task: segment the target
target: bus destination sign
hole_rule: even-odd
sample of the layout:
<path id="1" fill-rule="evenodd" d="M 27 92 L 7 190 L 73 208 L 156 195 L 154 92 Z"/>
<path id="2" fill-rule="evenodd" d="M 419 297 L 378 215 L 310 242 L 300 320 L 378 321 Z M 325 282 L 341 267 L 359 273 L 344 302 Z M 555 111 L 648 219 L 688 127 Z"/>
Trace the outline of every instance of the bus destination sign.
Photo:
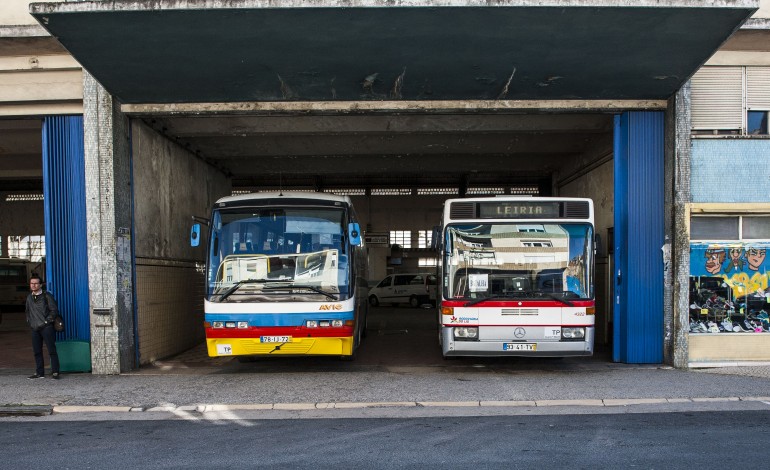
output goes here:
<path id="1" fill-rule="evenodd" d="M 520 201 L 512 202 L 502 201 L 500 202 L 480 202 L 478 211 L 480 218 L 510 218 L 514 219 L 519 218 L 560 218 L 560 202 L 532 201 Z"/>

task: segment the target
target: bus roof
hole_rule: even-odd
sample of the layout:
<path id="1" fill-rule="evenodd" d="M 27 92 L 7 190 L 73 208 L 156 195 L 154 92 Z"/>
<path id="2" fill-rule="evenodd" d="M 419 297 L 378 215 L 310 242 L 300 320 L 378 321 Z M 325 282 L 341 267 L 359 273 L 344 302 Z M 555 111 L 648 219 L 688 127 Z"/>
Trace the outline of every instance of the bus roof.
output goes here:
<path id="1" fill-rule="evenodd" d="M 282 198 L 291 199 L 303 199 L 338 202 L 342 202 L 350 205 L 352 200 L 347 196 L 340 196 L 332 194 L 316 192 L 281 191 L 283 192 L 266 192 L 252 193 L 234 196 L 223 197 L 216 201 L 216 204 L 225 203 L 258 201 L 265 199 L 278 199 Z"/>

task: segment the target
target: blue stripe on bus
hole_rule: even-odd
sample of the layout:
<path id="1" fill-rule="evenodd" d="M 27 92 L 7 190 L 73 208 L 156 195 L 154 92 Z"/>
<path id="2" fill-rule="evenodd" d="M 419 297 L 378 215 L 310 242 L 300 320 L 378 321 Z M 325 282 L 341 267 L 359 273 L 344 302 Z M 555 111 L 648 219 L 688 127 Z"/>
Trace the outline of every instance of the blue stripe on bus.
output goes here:
<path id="1" fill-rule="evenodd" d="M 256 313 L 246 314 L 240 313 L 236 314 L 222 313 L 213 314 L 207 313 L 204 320 L 208 322 L 219 321 L 244 321 L 248 322 L 250 326 L 303 326 L 306 320 L 320 319 L 329 320 L 341 319 L 342 320 L 354 320 L 353 311 L 341 312 L 316 311 L 312 312 L 292 313 Z"/>

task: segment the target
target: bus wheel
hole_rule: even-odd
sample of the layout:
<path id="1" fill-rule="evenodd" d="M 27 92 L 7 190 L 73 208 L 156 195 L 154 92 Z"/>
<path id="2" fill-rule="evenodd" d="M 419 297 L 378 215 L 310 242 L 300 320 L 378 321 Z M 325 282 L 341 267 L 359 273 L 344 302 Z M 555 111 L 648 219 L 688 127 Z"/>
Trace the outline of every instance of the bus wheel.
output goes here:
<path id="1" fill-rule="evenodd" d="M 357 356 L 357 349 L 354 349 L 351 355 L 344 355 L 340 356 L 340 360 L 346 362 L 351 362 L 355 360 Z"/>
<path id="2" fill-rule="evenodd" d="M 370 305 L 375 307 L 379 305 L 379 302 L 376 296 L 373 295 L 369 297 L 369 303 Z"/>
<path id="3" fill-rule="evenodd" d="M 421 304 L 419 299 L 418 297 L 413 295 L 413 296 L 410 297 L 409 302 L 410 306 L 414 308 L 418 308 L 420 305 Z"/>

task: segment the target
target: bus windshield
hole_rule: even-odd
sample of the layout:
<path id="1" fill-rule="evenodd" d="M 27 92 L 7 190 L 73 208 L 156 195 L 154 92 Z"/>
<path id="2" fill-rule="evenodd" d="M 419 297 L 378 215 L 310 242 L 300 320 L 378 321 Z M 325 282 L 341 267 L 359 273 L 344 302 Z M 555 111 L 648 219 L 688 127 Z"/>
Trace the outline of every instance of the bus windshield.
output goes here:
<path id="1" fill-rule="evenodd" d="M 345 300 L 349 294 L 348 254 L 344 227 L 346 214 L 343 209 L 290 207 L 282 208 L 241 208 L 214 210 L 209 248 L 209 260 L 207 280 L 207 299 L 213 302 L 312 301 Z"/>
<path id="2" fill-rule="evenodd" d="M 445 299 L 467 300 L 496 299 L 558 300 L 567 304 L 572 299 L 590 299 L 594 297 L 592 276 L 593 230 L 591 224 L 575 223 L 568 224 L 548 223 L 496 223 L 492 224 L 451 225 L 446 228 L 444 243 L 444 271 L 443 290 Z"/>

